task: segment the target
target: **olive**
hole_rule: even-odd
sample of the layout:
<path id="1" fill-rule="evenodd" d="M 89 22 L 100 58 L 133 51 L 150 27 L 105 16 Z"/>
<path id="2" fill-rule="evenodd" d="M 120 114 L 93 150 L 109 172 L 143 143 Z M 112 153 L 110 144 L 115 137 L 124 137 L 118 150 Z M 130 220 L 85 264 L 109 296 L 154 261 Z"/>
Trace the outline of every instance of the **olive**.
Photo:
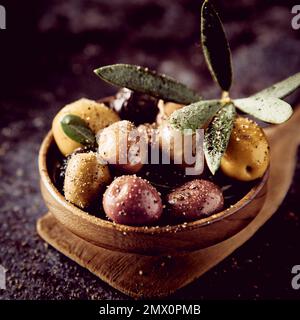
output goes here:
<path id="1" fill-rule="evenodd" d="M 128 225 L 134 225 L 138 226 L 143 225 L 150 225 L 158 221 L 162 214 L 163 208 L 160 196 L 157 190 L 146 180 L 134 175 L 128 175 L 124 176 L 121 176 L 115 179 L 109 186 L 103 196 L 103 208 L 108 218 L 117 223 Z"/>
<path id="2" fill-rule="evenodd" d="M 200 179 L 195 179 L 188 182 L 179 187 L 176 188 L 167 195 L 167 200 L 169 207 L 169 211 L 171 216 L 180 220 L 190 221 L 206 217 L 221 210 L 224 205 L 224 200 L 222 192 L 218 186 L 211 182 L 206 180 Z"/>
<path id="3" fill-rule="evenodd" d="M 132 91 L 126 88 L 122 88 L 116 95 L 114 99 L 110 103 L 111 108 L 118 113 L 121 119 L 130 121 L 137 125 L 145 123 L 151 123 L 155 122 L 159 110 L 157 105 L 159 101 L 155 98 L 146 94 L 144 94 Z"/>
<path id="4" fill-rule="evenodd" d="M 202 175 L 204 168 L 204 160 L 203 145 L 201 142 L 201 137 L 197 135 L 191 131 L 183 132 L 179 130 L 172 128 L 168 123 L 164 123 L 159 127 L 160 147 L 163 155 L 167 160 L 169 156 L 171 161 L 170 162 L 178 165 L 183 168 L 193 168 L 193 175 Z"/>
<path id="5" fill-rule="evenodd" d="M 61 121 L 66 114 L 72 114 L 78 116 L 84 120 L 95 134 L 101 129 L 115 122 L 120 120 L 119 116 L 114 111 L 107 107 L 102 103 L 98 103 L 92 100 L 85 99 L 81 99 L 68 105 L 61 109 L 55 117 L 52 124 L 52 130 L 54 137 L 56 143 L 62 154 L 66 156 L 72 153 L 76 149 L 82 147 L 82 145 L 76 142 L 67 136 L 64 132 L 61 126 Z"/>
<path id="6" fill-rule="evenodd" d="M 268 141 L 262 129 L 253 121 L 244 117 L 238 117 L 235 121 L 227 149 L 221 161 L 221 168 L 224 174 L 232 178 L 243 181 L 250 181 L 262 177 L 268 167 L 270 158 Z"/>
<path id="7" fill-rule="evenodd" d="M 108 162 L 109 164 L 114 166 L 118 169 L 125 172 L 134 173 L 138 172 L 142 168 L 147 152 L 148 145 L 147 144 L 147 137 L 145 137 L 144 141 L 139 139 L 141 133 L 130 121 L 125 120 L 114 123 L 100 132 L 97 138 L 98 144 L 99 145 L 98 152 L 101 158 Z"/>
<path id="8" fill-rule="evenodd" d="M 87 153 L 76 153 L 71 155 L 67 163 L 64 182 L 64 193 L 66 200 L 76 205 L 81 208 L 88 208 L 96 199 L 105 186 L 111 181 L 110 173 L 108 167 L 98 159 L 97 153 L 93 152 L 89 152 Z"/>
<path id="9" fill-rule="evenodd" d="M 163 100 L 159 100 L 158 107 L 159 108 L 159 112 L 157 116 L 156 121 L 159 124 L 161 124 L 169 118 L 173 112 L 185 106 L 183 105 L 171 102 L 164 102 Z"/>
<path id="10" fill-rule="evenodd" d="M 142 124 L 137 127 L 138 131 L 142 133 L 140 134 L 145 134 L 146 138 L 149 143 L 153 141 L 151 140 L 156 137 L 156 133 L 158 132 L 158 127 L 156 123 L 151 123 L 153 124 L 147 123 L 143 124 Z M 155 142 L 154 140 L 153 142 Z"/>

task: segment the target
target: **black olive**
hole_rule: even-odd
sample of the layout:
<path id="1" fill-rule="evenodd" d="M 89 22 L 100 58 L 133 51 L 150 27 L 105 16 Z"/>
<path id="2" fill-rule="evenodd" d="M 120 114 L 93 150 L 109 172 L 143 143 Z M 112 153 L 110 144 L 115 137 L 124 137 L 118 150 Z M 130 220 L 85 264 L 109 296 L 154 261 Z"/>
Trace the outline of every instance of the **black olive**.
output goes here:
<path id="1" fill-rule="evenodd" d="M 116 95 L 114 99 L 111 101 L 110 106 L 112 109 L 118 113 L 122 120 L 128 120 L 132 122 L 136 125 L 147 123 L 151 123 L 155 122 L 157 115 L 159 111 L 158 106 L 158 99 L 155 98 L 146 94 L 138 93 L 130 90 L 126 88 L 122 88 Z"/>

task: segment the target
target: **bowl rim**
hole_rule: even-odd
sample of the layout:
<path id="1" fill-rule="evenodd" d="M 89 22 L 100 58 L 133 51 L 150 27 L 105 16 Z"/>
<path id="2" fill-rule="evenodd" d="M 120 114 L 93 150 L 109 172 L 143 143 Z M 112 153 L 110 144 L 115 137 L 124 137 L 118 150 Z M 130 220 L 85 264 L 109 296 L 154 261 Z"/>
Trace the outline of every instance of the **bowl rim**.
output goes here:
<path id="1" fill-rule="evenodd" d="M 175 232 L 183 229 L 186 231 L 192 230 L 212 224 L 229 217 L 250 203 L 259 193 L 262 190 L 268 179 L 269 173 L 269 166 L 268 168 L 258 183 L 253 187 L 250 190 L 246 195 L 233 205 L 223 210 L 208 217 L 190 222 L 186 222 L 174 225 L 158 226 L 132 226 L 120 224 L 91 215 L 66 200 L 53 183 L 49 175 L 47 165 L 47 157 L 51 144 L 54 143 L 54 138 L 51 129 L 44 138 L 39 150 L 38 163 L 40 177 L 46 188 L 53 198 L 61 205 L 78 216 L 79 218 L 84 220 L 88 223 L 93 223 L 98 227 L 118 230 L 121 232 L 132 233 L 157 234 Z"/>

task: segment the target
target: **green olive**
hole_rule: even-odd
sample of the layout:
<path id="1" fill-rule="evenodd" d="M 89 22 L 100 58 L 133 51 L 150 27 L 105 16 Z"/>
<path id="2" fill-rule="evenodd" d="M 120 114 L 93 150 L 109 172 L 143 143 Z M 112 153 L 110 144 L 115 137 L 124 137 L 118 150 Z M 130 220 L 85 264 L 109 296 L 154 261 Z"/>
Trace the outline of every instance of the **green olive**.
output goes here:
<path id="1" fill-rule="evenodd" d="M 97 153 L 94 152 L 84 153 L 73 154 L 68 161 L 65 173 L 64 188 L 65 199 L 81 208 L 85 208 L 91 205 L 96 199 L 104 188 L 111 180 L 110 172 L 107 165 L 103 164 L 98 158 Z"/>

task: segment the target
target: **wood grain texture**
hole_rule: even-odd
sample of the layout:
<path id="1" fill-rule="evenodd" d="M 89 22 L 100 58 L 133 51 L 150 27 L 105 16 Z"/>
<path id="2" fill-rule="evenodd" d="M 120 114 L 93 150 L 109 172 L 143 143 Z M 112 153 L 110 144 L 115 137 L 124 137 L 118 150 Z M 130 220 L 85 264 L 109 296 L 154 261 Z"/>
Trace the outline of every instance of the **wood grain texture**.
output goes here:
<path id="1" fill-rule="evenodd" d="M 48 214 L 40 219 L 37 224 L 37 230 L 41 237 L 55 248 L 81 265 L 115 288 L 135 298 L 156 297 L 165 296 L 186 285 L 199 277 L 229 255 L 251 237 L 276 211 L 285 197 L 291 183 L 296 163 L 296 154 L 300 139 L 300 109 L 298 108 L 291 119 L 286 123 L 279 126 L 267 128 L 266 132 L 271 146 L 271 163 L 266 200 L 263 206 L 252 222 L 241 231 L 230 238 L 215 245 L 188 253 L 179 253 L 168 255 L 147 256 L 139 254 L 114 251 L 97 246 L 80 238 L 66 228 L 54 218 L 53 214 Z"/>

